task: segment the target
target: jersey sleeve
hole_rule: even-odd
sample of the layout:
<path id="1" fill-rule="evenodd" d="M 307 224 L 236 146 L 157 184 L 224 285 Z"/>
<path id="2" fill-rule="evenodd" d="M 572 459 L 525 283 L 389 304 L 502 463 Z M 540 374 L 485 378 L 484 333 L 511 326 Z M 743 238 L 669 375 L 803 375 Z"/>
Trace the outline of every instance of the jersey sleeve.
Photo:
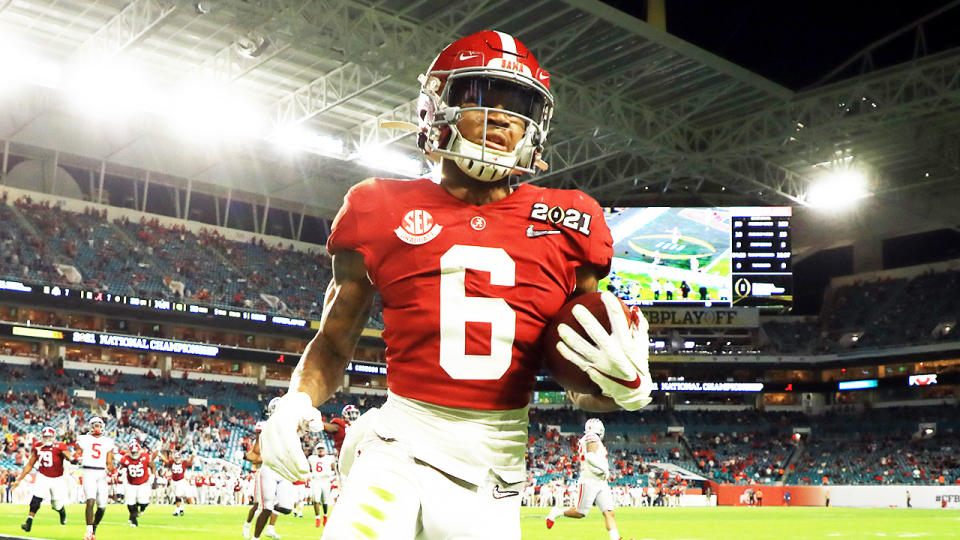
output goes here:
<path id="1" fill-rule="evenodd" d="M 581 265 L 589 265 L 598 268 L 600 272 L 599 277 L 604 277 L 609 272 L 613 253 L 613 242 L 611 233 L 605 219 L 603 210 L 595 199 L 579 191 L 574 191 L 574 200 L 572 206 L 579 209 L 585 214 L 590 215 L 590 221 L 589 234 L 582 235 L 578 234 L 578 254 Z"/>
<path id="2" fill-rule="evenodd" d="M 365 216 L 371 207 L 377 206 L 375 200 L 379 191 L 378 183 L 374 178 L 355 185 L 345 195 L 343 203 L 331 226 L 331 233 L 327 241 L 327 250 L 332 255 L 339 251 L 348 250 L 360 251 L 366 255 L 365 250 L 366 239 L 364 232 L 371 228 L 362 226 L 366 221 Z"/>

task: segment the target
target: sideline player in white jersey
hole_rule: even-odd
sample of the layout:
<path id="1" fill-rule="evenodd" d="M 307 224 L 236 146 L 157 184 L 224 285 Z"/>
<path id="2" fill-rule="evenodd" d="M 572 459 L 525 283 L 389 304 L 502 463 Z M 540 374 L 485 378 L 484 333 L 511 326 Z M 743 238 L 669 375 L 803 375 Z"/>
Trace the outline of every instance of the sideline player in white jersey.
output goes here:
<path id="1" fill-rule="evenodd" d="M 282 477 L 270 467 L 262 463 L 260 452 L 260 436 L 264 422 L 258 422 L 255 427 L 258 436 L 253 448 L 247 453 L 246 460 L 261 464 L 257 472 L 254 497 L 260 513 L 254 526 L 253 539 L 259 540 L 261 534 L 276 539 L 281 537 L 275 532 L 275 525 L 279 514 L 290 514 L 296 501 L 296 489 L 292 482 Z M 272 415 L 280 398 L 274 398 L 268 403 L 267 414 Z M 250 532 L 250 522 L 255 509 L 248 517 L 248 521 L 244 526 L 243 534 L 246 539 Z"/>
<path id="2" fill-rule="evenodd" d="M 331 494 L 331 485 L 336 475 L 337 457 L 326 454 L 326 444 L 321 441 L 315 445 L 314 452 L 308 459 L 311 471 L 310 486 L 316 519 L 315 527 L 326 526 L 328 513 L 328 505 L 332 503 Z M 321 504 L 323 509 L 322 518 L 320 511 Z"/>
<path id="3" fill-rule="evenodd" d="M 556 507 L 551 510 L 546 518 L 546 525 L 548 529 L 553 527 L 556 519 L 561 516 L 577 519 L 585 518 L 594 504 L 602 511 L 610 540 L 621 540 L 614 516 L 614 504 L 612 492 L 607 482 L 609 474 L 609 466 L 606 449 L 602 442 L 605 430 L 602 422 L 596 418 L 590 418 L 585 424 L 585 433 L 578 443 L 578 458 L 580 462 L 580 475 L 578 488 L 572 506 L 564 511 Z"/>
<path id="4" fill-rule="evenodd" d="M 108 500 L 108 493 L 107 474 L 113 474 L 115 469 L 114 462 L 114 450 L 116 446 L 113 439 L 104 435 L 105 423 L 101 418 L 94 416 L 88 423 L 90 431 L 78 437 L 77 444 L 81 451 L 82 481 L 86 503 L 86 532 L 84 540 L 95 540 L 95 530 L 103 517 Z"/>
<path id="5" fill-rule="evenodd" d="M 34 442 L 29 460 L 16 480 L 12 483 L 11 490 L 15 490 L 19 484 L 33 469 L 36 464 L 38 473 L 35 477 L 31 501 L 29 505 L 29 512 L 26 522 L 20 526 L 25 531 L 29 532 L 32 526 L 32 522 L 44 499 L 49 499 L 52 508 L 60 514 L 60 525 L 66 524 L 66 514 L 64 503 L 68 501 L 66 485 L 64 483 L 64 460 L 73 461 L 73 456 L 64 442 L 56 441 L 56 432 L 51 426 L 46 426 L 41 431 L 41 441 Z"/>

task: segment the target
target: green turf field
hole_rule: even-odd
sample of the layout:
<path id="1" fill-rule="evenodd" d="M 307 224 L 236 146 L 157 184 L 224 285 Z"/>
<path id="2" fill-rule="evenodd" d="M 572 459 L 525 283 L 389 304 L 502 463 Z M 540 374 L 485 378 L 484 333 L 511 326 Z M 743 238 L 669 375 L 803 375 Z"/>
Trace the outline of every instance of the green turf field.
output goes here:
<path id="1" fill-rule="evenodd" d="M 804 508 L 769 507 L 765 508 L 723 507 L 719 508 L 665 508 L 619 509 L 617 515 L 620 530 L 625 538 L 666 540 L 841 539 L 915 538 L 939 539 L 960 538 L 960 510 Z M 97 534 L 98 540 L 146 540 L 239 539 L 246 508 L 239 507 L 188 506 L 184 517 L 175 519 L 169 506 L 151 506 L 141 520 L 142 525 L 135 530 L 126 526 L 127 512 L 123 505 L 110 505 Z M 57 522 L 57 516 L 48 507 L 40 509 L 31 533 L 25 533 L 18 528 L 26 514 L 26 505 L 0 505 L 0 534 L 38 538 L 79 540 L 83 537 L 82 507 L 75 505 L 68 508 L 68 524 L 62 528 Z M 545 509 L 523 509 L 523 538 L 529 540 L 607 540 L 598 511 L 583 520 L 560 519 L 551 531 L 544 526 Z M 277 532 L 285 539 L 317 539 L 321 530 L 314 527 L 311 509 L 306 509 L 304 519 L 281 517 L 277 524 Z"/>

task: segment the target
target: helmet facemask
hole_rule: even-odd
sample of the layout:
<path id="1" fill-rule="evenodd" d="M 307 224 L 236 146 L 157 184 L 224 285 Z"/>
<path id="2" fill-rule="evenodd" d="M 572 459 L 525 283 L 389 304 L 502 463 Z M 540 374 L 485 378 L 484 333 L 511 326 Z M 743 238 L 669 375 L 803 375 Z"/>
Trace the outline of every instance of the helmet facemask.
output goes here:
<path id="1" fill-rule="evenodd" d="M 422 85 L 420 102 L 422 132 L 418 143 L 428 156 L 438 156 L 450 158 L 469 176 L 481 181 L 498 181 L 511 174 L 533 173 L 542 152 L 552 114 L 553 100 L 548 90 L 536 81 L 518 73 L 481 67 L 473 67 L 431 73 L 421 77 Z M 460 122 L 464 120 L 464 113 L 470 113 L 471 119 L 482 123 L 482 132 L 473 134 L 480 143 L 469 140 L 462 132 Z M 504 144 L 503 132 L 516 132 L 518 128 L 523 130 L 511 149 Z M 506 126 L 498 127 L 491 118 L 492 114 L 506 119 Z M 496 130 L 492 137 L 488 130 Z M 482 120 L 473 114 L 482 114 Z"/>

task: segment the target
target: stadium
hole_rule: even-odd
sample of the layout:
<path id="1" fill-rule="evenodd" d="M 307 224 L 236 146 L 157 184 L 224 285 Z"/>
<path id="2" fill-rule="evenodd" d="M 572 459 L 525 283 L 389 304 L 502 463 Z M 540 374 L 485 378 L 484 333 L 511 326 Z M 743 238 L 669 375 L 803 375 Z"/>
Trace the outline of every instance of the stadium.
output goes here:
<path id="1" fill-rule="evenodd" d="M 526 3 L 401 0 L 0 0 L 0 432 L 0 539 L 227 538 L 509 538 L 549 539 L 960 538 L 960 33 L 960 0 L 919 2 L 889 10 L 812 2 L 721 6 L 716 2 L 545 0 Z M 594 287 L 648 322 L 647 340 L 625 337 L 609 313 L 602 337 L 544 343 L 540 333 L 565 302 Z M 562 387 L 540 359 L 542 349 L 563 345 L 597 388 L 591 395 Z M 508 190 L 504 200 L 472 200 L 450 186 L 450 171 L 476 186 Z M 594 504 L 582 502 L 589 470 L 603 486 Z M 483 114 L 481 144 L 469 138 L 467 119 Z M 352 506 L 360 485 L 377 502 Z M 473 38 L 473 49 L 442 49 Z"/>

